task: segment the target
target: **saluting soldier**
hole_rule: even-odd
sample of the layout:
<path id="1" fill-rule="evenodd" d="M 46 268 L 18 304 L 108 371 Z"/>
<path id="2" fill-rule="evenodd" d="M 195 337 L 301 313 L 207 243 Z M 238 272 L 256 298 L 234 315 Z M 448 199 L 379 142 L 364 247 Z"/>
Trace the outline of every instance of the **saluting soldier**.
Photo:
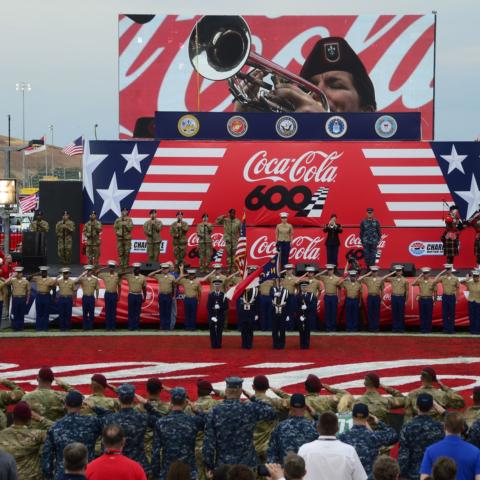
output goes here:
<path id="1" fill-rule="evenodd" d="M 253 345 L 254 327 L 255 322 L 258 318 L 259 307 L 258 303 L 259 291 L 258 287 L 253 287 L 245 290 L 237 303 L 237 316 L 240 329 L 242 342 L 241 345 L 242 349 L 251 349 Z"/>
<path id="2" fill-rule="evenodd" d="M 287 289 L 282 286 L 279 278 L 277 278 L 270 291 L 270 296 L 272 304 L 272 339 L 273 349 L 285 349 L 286 320 L 287 313 L 286 310 L 287 300 L 289 293 Z"/>
<path id="3" fill-rule="evenodd" d="M 5 283 L 5 285 L 11 285 L 12 293 L 12 299 L 11 320 L 13 331 L 21 331 L 24 327 L 24 319 L 26 311 L 26 307 L 29 302 L 31 289 L 30 283 L 28 281 L 23 275 L 24 267 L 14 267 L 14 276 L 10 277 Z"/>
<path id="4" fill-rule="evenodd" d="M 46 233 L 49 231 L 49 226 L 48 222 L 43 219 L 43 212 L 39 210 L 37 210 L 34 217 L 29 229 L 31 232 Z"/>
<path id="5" fill-rule="evenodd" d="M 71 263 L 72 249 L 73 239 L 73 235 L 75 231 L 75 224 L 70 218 L 69 213 L 65 211 L 61 220 L 56 223 L 55 231 L 57 239 L 57 244 L 58 256 L 62 265 L 68 265 Z"/>
<path id="6" fill-rule="evenodd" d="M 203 277 L 199 279 L 200 283 L 207 281 L 209 281 L 211 289 L 214 281 L 221 280 L 221 290 L 226 293 L 227 289 L 227 277 L 222 272 L 222 263 L 215 263 L 212 265 L 213 269 L 210 273 Z"/>
<path id="7" fill-rule="evenodd" d="M 37 292 L 35 300 L 36 312 L 36 331 L 48 331 L 49 323 L 49 313 L 51 301 L 51 291 L 56 287 L 56 279 L 48 277 L 49 266 L 39 266 L 40 275 L 32 275 L 31 281 L 35 283 Z"/>
<path id="8" fill-rule="evenodd" d="M 95 303 L 99 295 L 99 285 L 98 278 L 92 274 L 93 270 L 93 265 L 86 265 L 83 270 L 85 270 L 75 282 L 81 286 L 83 294 L 82 299 L 82 306 L 83 328 L 85 330 L 90 330 L 94 327 L 95 311 Z"/>
<path id="9" fill-rule="evenodd" d="M 105 396 L 105 391 L 109 386 L 106 378 L 103 374 L 95 373 L 91 377 L 90 389 L 92 393 L 88 397 L 88 404 L 84 403 L 81 414 L 86 415 L 94 415 L 93 407 L 99 407 L 114 412 L 119 410 L 119 404 L 116 398 Z"/>
<path id="10" fill-rule="evenodd" d="M 296 297 L 297 309 L 298 313 L 297 320 L 297 324 L 299 333 L 300 347 L 302 349 L 309 349 L 310 345 L 310 335 L 311 331 L 310 328 L 311 322 L 309 317 L 313 316 L 316 317 L 317 297 L 312 292 L 308 292 L 307 289 L 309 282 L 305 280 L 301 280 L 299 284 L 300 286 L 300 291 Z"/>
<path id="11" fill-rule="evenodd" d="M 370 271 L 359 279 L 367 288 L 367 306 L 368 326 L 368 330 L 372 332 L 378 332 L 380 325 L 380 311 L 381 301 L 383 294 L 384 282 L 384 278 L 378 276 L 379 267 L 375 265 L 370 265 Z"/>
<path id="12" fill-rule="evenodd" d="M 59 296 L 58 301 L 59 327 L 62 332 L 70 329 L 71 325 L 72 309 L 77 287 L 75 280 L 69 278 L 70 268 L 65 267 L 61 269 L 61 277 L 56 278 L 56 285 L 58 288 L 58 294 Z"/>
<path id="13" fill-rule="evenodd" d="M 340 244 L 340 240 L 339 236 L 343 231 L 342 227 L 337 221 L 337 215 L 333 212 L 330 217 L 329 223 L 324 226 L 323 232 L 327 234 L 325 244 L 327 252 L 327 263 L 329 264 L 338 265 L 338 253 Z"/>
<path id="14" fill-rule="evenodd" d="M 199 249 L 200 267 L 200 272 L 205 272 L 210 262 L 212 254 L 212 240 L 211 236 L 213 232 L 213 225 L 208 222 L 208 214 L 205 213 L 202 217 L 202 222 L 197 225 L 197 236 L 199 240 L 198 249 Z"/>
<path id="15" fill-rule="evenodd" d="M 176 213 L 177 221 L 171 224 L 170 233 L 172 237 L 173 251 L 176 263 L 177 270 L 181 264 L 183 264 L 186 253 L 187 245 L 187 233 L 189 229 L 189 225 L 183 219 L 183 212 L 180 211 Z"/>
<path id="16" fill-rule="evenodd" d="M 128 215 L 128 208 L 122 208 L 120 217 L 115 220 L 114 224 L 114 228 L 117 240 L 117 247 L 120 266 L 122 269 L 126 269 L 129 264 L 131 245 L 131 232 L 133 229 L 133 221 Z"/>
<path id="17" fill-rule="evenodd" d="M 96 213 L 95 211 L 92 211 L 89 219 L 84 226 L 83 232 L 85 236 L 86 240 L 86 253 L 88 260 L 91 265 L 97 265 L 100 255 L 100 235 L 102 231 L 102 226 L 101 222 L 97 220 Z"/>
<path id="18" fill-rule="evenodd" d="M 466 408 L 464 414 L 466 423 L 470 428 L 474 422 L 480 418 L 480 387 L 477 386 L 473 388 L 471 397 L 473 401 L 473 403 L 470 407 Z"/>
<path id="19" fill-rule="evenodd" d="M 198 304 L 201 296 L 201 284 L 195 277 L 196 273 L 196 269 L 188 269 L 185 276 L 182 268 L 180 277 L 176 280 L 176 284 L 182 286 L 184 290 L 184 300 L 185 322 L 185 330 L 196 330 L 196 325 Z"/>
<path id="20" fill-rule="evenodd" d="M 300 278 L 293 274 L 294 265 L 287 262 L 284 266 L 285 271 L 282 277 L 281 283 L 283 287 L 287 289 L 289 294 L 287 298 L 287 302 L 286 311 L 287 315 L 286 319 L 287 325 L 286 324 L 287 330 L 293 330 L 296 310 L 296 287 Z"/>
<path id="21" fill-rule="evenodd" d="M 460 282 L 465 286 L 469 293 L 468 298 L 468 311 L 470 327 L 470 334 L 480 334 L 480 270 L 474 270 L 470 273 L 468 273 L 466 278 Z"/>
<path id="22" fill-rule="evenodd" d="M 394 265 L 394 272 L 384 277 L 384 281 L 391 284 L 391 297 L 392 319 L 392 331 L 394 332 L 401 333 L 405 331 L 405 306 L 408 296 L 409 283 L 403 275 L 403 265 Z"/>
<path id="23" fill-rule="evenodd" d="M 270 331 L 272 328 L 272 303 L 270 295 L 271 288 L 272 288 L 275 282 L 274 278 L 262 281 L 259 285 L 259 317 L 260 329 L 263 331 Z"/>
<path id="24" fill-rule="evenodd" d="M 11 391 L 0 390 L 0 430 L 7 428 L 7 410 L 8 406 L 16 403 L 21 400 L 25 392 L 21 387 L 14 382 L 6 378 L 0 377 L 0 385 L 9 389 Z"/>
<path id="25" fill-rule="evenodd" d="M 241 221 L 235 217 L 236 213 L 235 209 L 231 208 L 228 213 L 228 215 L 221 215 L 216 219 L 215 223 L 224 227 L 224 233 L 223 237 L 225 244 L 227 260 L 227 265 L 230 273 L 232 273 L 235 268 L 235 264 L 234 260 L 237 246 L 241 231 Z"/>
<path id="26" fill-rule="evenodd" d="M 109 260 L 107 263 L 107 267 L 98 270 L 98 276 L 104 283 L 105 291 L 104 295 L 105 313 L 105 328 L 112 331 L 116 329 L 117 305 L 120 292 L 121 279 L 116 270 L 116 264 L 115 260 Z M 107 269 L 109 271 L 102 271 Z"/>
<path id="27" fill-rule="evenodd" d="M 140 273 L 141 264 L 137 262 L 132 264 L 133 272 L 124 276 L 127 281 L 129 290 L 128 299 L 128 330 L 138 330 L 140 325 L 140 319 L 142 303 L 146 300 L 146 277 Z"/>
<path id="28" fill-rule="evenodd" d="M 150 219 L 145 222 L 143 228 L 146 236 L 147 242 L 147 254 L 149 263 L 154 263 L 158 262 L 159 253 L 160 253 L 161 238 L 160 233 L 163 225 L 161 221 L 156 217 L 158 212 L 154 209 L 149 211 Z"/>
<path id="29" fill-rule="evenodd" d="M 276 246 L 277 250 L 280 254 L 280 262 L 281 268 L 285 268 L 285 265 L 288 264 L 289 256 L 290 255 L 291 243 L 293 239 L 293 226 L 287 222 L 289 213 L 285 212 L 280 213 L 281 223 L 277 224 L 275 232 L 276 242 Z"/>
<path id="30" fill-rule="evenodd" d="M 325 327 L 327 332 L 335 331 L 337 327 L 337 315 L 338 309 L 339 291 L 342 280 L 339 276 L 335 275 L 335 264 L 327 264 L 326 269 L 317 275 L 319 279 L 323 284 L 325 293 L 324 296 L 324 305 Z"/>
<path id="31" fill-rule="evenodd" d="M 170 272 L 170 263 L 162 263 L 160 269 L 150 273 L 147 277 L 154 277 L 158 283 L 158 302 L 159 308 L 160 330 L 170 330 L 173 297 L 175 290 L 175 277 Z"/>
<path id="32" fill-rule="evenodd" d="M 443 328 L 444 333 L 455 333 L 455 319 L 456 301 L 460 283 L 458 278 L 453 273 L 453 264 L 444 264 L 444 270 L 439 273 L 436 283 L 442 283 L 442 306 Z"/>
<path id="33" fill-rule="evenodd" d="M 379 221 L 374 218 L 374 209 L 370 207 L 366 209 L 367 215 L 360 224 L 360 238 L 363 246 L 364 254 L 364 258 L 367 268 L 375 264 L 376 260 L 377 247 L 381 239 L 381 230 Z"/>
<path id="34" fill-rule="evenodd" d="M 430 275 L 431 268 L 427 267 L 423 267 L 421 270 L 422 274 L 416 278 L 412 284 L 412 286 L 419 286 L 419 295 L 416 296 L 419 303 L 419 307 L 420 327 L 421 333 L 430 333 L 432 326 L 433 308 L 436 301 L 437 295 L 436 280 L 439 278 L 432 279 Z"/>
<path id="35" fill-rule="evenodd" d="M 320 281 L 317 279 L 315 274 L 316 270 L 314 266 L 306 266 L 306 274 L 300 279 L 305 279 L 309 283 L 306 287 L 306 291 L 313 294 L 317 301 L 314 312 L 312 311 L 308 318 L 309 323 L 311 331 L 317 331 L 319 326 L 319 322 L 317 310 L 318 301 L 323 290 Z"/>
<path id="36" fill-rule="evenodd" d="M 221 288 L 223 282 L 220 280 L 214 280 L 212 284 L 213 290 L 209 293 L 207 303 L 208 321 L 210 333 L 211 349 L 218 349 L 222 347 L 222 338 L 224 326 L 225 313 L 228 308 L 228 301 L 224 293 Z"/>
<path id="37" fill-rule="evenodd" d="M 349 277 L 344 280 L 341 285 L 346 291 L 345 305 L 346 317 L 346 331 L 358 331 L 359 327 L 360 307 L 360 300 L 362 292 L 362 284 L 357 279 L 357 271 L 351 269 L 348 273 Z"/>

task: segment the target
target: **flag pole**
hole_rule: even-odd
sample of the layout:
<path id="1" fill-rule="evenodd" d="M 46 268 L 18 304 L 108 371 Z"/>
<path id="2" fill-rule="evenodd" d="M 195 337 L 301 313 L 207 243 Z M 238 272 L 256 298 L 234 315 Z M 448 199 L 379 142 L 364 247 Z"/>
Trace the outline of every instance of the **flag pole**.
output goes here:
<path id="1" fill-rule="evenodd" d="M 47 137 L 45 133 L 44 137 L 45 153 L 45 176 L 49 175 L 48 174 L 48 160 L 47 141 Z"/>

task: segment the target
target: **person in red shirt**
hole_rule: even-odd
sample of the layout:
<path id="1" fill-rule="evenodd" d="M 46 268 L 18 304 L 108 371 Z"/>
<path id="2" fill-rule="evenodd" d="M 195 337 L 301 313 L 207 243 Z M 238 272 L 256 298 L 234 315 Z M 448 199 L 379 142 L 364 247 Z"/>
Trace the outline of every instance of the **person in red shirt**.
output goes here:
<path id="1" fill-rule="evenodd" d="M 102 437 L 102 441 L 105 448 L 104 454 L 90 463 L 87 467 L 86 476 L 88 480 L 101 480 L 109 478 L 117 480 L 147 480 L 146 474 L 140 464 L 130 459 L 121 453 L 125 443 L 125 434 L 121 426 L 113 424 L 104 427 Z"/>

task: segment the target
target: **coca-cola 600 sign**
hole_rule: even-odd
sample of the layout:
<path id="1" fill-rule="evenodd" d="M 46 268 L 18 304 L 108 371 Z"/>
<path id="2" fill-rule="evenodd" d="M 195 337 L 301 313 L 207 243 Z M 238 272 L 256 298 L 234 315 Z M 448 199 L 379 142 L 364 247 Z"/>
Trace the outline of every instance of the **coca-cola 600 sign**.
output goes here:
<path id="1" fill-rule="evenodd" d="M 378 111 L 420 111 L 422 115 L 422 130 L 424 139 L 432 138 L 434 73 L 434 34 L 435 16 L 431 14 L 416 15 L 282 16 L 278 17 L 252 16 L 244 17 L 252 30 L 252 44 L 256 52 L 295 73 L 299 73 L 306 57 L 318 39 L 331 36 L 344 37 L 361 58 L 374 84 Z M 155 15 L 144 23 L 137 23 L 128 16 L 119 15 L 119 60 L 120 134 L 122 138 L 131 137 L 136 120 L 143 116 L 153 116 L 155 111 L 232 111 L 232 98 L 225 82 L 211 82 L 200 77 L 194 72 L 190 62 L 186 45 L 193 27 L 200 17 L 196 16 Z"/>

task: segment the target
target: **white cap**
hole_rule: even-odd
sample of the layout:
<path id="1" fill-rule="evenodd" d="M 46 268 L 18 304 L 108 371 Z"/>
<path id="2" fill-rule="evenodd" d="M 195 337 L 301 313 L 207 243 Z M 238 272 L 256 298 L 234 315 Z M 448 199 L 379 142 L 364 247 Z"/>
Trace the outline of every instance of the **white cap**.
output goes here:
<path id="1" fill-rule="evenodd" d="M 379 267 L 375 265 L 373 265 L 369 267 L 371 271 L 378 271 L 379 269 Z"/>
<path id="2" fill-rule="evenodd" d="M 355 270 L 350 270 L 349 269 L 348 274 L 352 276 L 357 275 L 357 271 Z"/>
<path id="3" fill-rule="evenodd" d="M 212 265 L 214 269 L 219 269 L 223 267 L 224 266 L 220 263 L 215 263 Z"/>
<path id="4" fill-rule="evenodd" d="M 288 217 L 288 213 L 286 212 L 281 212 L 280 215 L 281 218 L 286 218 Z"/>
<path id="5" fill-rule="evenodd" d="M 259 267 L 256 265 L 249 265 L 247 268 L 247 270 L 257 270 Z"/>
<path id="6" fill-rule="evenodd" d="M 449 263 L 443 265 L 445 269 L 453 269 L 453 264 L 447 264 Z"/>
<path id="7" fill-rule="evenodd" d="M 427 273 L 431 272 L 431 268 L 429 267 L 422 267 L 421 270 L 422 273 Z"/>
<path id="8" fill-rule="evenodd" d="M 49 270 L 49 266 L 40 266 L 39 269 L 41 271 L 47 271 Z"/>
<path id="9" fill-rule="evenodd" d="M 161 263 L 161 268 L 170 268 L 170 264 L 165 262 L 166 263 Z"/>
<path id="10" fill-rule="evenodd" d="M 61 273 L 70 273 L 70 269 L 69 267 L 65 267 L 61 269 Z"/>
<path id="11" fill-rule="evenodd" d="M 94 266 L 89 264 L 84 266 L 84 270 L 93 270 L 94 267 L 92 267 Z"/>
<path id="12" fill-rule="evenodd" d="M 472 275 L 474 276 L 478 276 L 480 275 L 480 271 L 478 270 L 472 270 Z"/>
<path id="13" fill-rule="evenodd" d="M 14 271 L 17 272 L 23 272 L 24 268 L 25 267 L 18 266 L 14 268 Z"/>
<path id="14" fill-rule="evenodd" d="M 394 268 L 394 270 L 399 271 L 403 270 L 403 266 L 401 265 L 395 265 Z"/>
<path id="15" fill-rule="evenodd" d="M 114 260 L 108 260 L 107 265 L 110 266 L 116 266 L 116 261 Z"/>
<path id="16" fill-rule="evenodd" d="M 194 274 L 196 273 L 196 269 L 188 269 L 186 270 L 187 274 Z"/>
<path id="17" fill-rule="evenodd" d="M 295 267 L 293 266 L 295 265 L 288 263 L 284 265 L 284 268 L 287 269 L 292 269 Z"/>
<path id="18" fill-rule="evenodd" d="M 140 262 L 136 262 L 132 264 L 133 268 L 139 268 L 141 267 L 141 263 Z"/>
<path id="19" fill-rule="evenodd" d="M 307 272 L 314 272 L 316 271 L 315 267 L 311 266 L 307 266 L 306 269 Z"/>
<path id="20" fill-rule="evenodd" d="M 326 264 L 325 267 L 326 269 L 330 270 L 335 268 L 335 265 L 333 264 Z"/>

